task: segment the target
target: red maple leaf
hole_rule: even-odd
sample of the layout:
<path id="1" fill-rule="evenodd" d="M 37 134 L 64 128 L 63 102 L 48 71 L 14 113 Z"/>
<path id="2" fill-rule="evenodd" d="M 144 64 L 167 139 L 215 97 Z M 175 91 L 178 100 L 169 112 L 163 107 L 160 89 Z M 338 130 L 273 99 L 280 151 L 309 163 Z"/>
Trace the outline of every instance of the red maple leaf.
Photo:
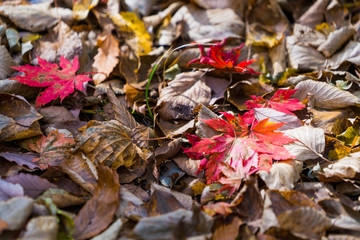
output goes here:
<path id="1" fill-rule="evenodd" d="M 285 113 L 294 115 L 292 111 L 301 110 L 306 106 L 297 99 L 289 99 L 298 89 L 279 89 L 273 96 L 270 100 L 267 100 L 262 97 L 258 97 L 253 95 L 250 97 L 254 100 L 248 100 L 245 104 L 250 111 L 246 112 L 243 116 L 246 123 L 250 124 L 255 120 L 254 112 L 254 108 L 271 108 L 278 111 Z"/>
<path id="2" fill-rule="evenodd" d="M 208 184 L 218 181 L 223 184 L 230 186 L 230 195 L 239 188 L 242 180 L 248 176 L 259 170 L 270 170 L 273 160 L 285 160 L 294 157 L 282 146 L 296 140 L 285 135 L 281 132 L 274 132 L 279 128 L 286 123 L 276 123 L 270 122 L 266 119 L 257 122 L 250 126 L 243 119 L 239 114 L 237 117 L 229 113 L 222 113 L 226 120 L 222 119 L 213 119 L 201 120 L 220 133 L 210 138 L 200 138 L 188 135 L 189 141 L 193 146 L 185 151 L 190 157 L 194 157 L 201 160 L 199 171 L 205 170 L 205 176 Z"/>
<path id="3" fill-rule="evenodd" d="M 58 65 L 54 63 L 50 63 L 43 59 L 37 56 L 39 67 L 35 66 L 27 65 L 19 67 L 12 67 L 15 69 L 26 74 L 23 76 L 17 76 L 9 79 L 15 80 L 24 84 L 35 87 L 47 87 L 40 95 L 36 100 L 36 107 L 40 107 L 60 97 L 61 101 L 67 96 L 74 92 L 75 89 L 84 90 L 83 83 L 90 81 L 92 81 L 92 79 L 83 74 L 79 75 L 76 75 L 79 65 L 78 57 L 76 55 L 72 63 L 66 59 L 61 55 L 59 66 L 63 69 L 59 69 Z"/>
<path id="4" fill-rule="evenodd" d="M 28 146 L 31 150 L 40 154 L 39 158 L 32 159 L 33 162 L 38 162 L 40 167 L 43 169 L 47 169 L 50 166 L 54 166 L 58 165 L 63 161 L 64 161 L 71 155 L 70 150 L 75 144 L 74 139 L 68 137 L 63 133 L 59 133 L 58 130 L 53 130 L 46 136 L 42 135 L 35 143 L 28 143 Z"/>
<path id="5" fill-rule="evenodd" d="M 240 46 L 235 48 L 228 51 L 225 51 L 224 47 L 227 39 L 222 40 L 222 41 L 210 46 L 209 50 L 205 54 L 204 46 L 200 45 L 199 46 L 201 54 L 201 57 L 193 60 L 188 63 L 198 63 L 211 66 L 216 68 L 232 72 L 244 73 L 259 74 L 259 73 L 255 71 L 251 68 L 246 67 L 257 60 L 253 59 L 248 61 L 244 61 L 237 63 L 240 55 L 241 49 L 245 44 L 240 45 Z"/>

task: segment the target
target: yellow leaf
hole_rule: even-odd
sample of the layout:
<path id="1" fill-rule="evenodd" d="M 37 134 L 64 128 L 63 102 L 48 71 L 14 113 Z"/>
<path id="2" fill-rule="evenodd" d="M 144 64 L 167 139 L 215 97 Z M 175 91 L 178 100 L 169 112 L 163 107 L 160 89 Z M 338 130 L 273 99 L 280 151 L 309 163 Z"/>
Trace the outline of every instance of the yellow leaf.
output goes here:
<path id="1" fill-rule="evenodd" d="M 151 50 L 152 42 L 150 34 L 147 31 L 143 22 L 137 17 L 135 13 L 129 12 L 121 12 L 120 14 L 112 15 L 111 18 L 115 25 L 120 28 L 120 30 L 124 31 L 128 31 L 130 30 L 134 33 L 136 37 L 137 47 L 137 54 L 138 56 L 147 55 Z"/>
<path id="2" fill-rule="evenodd" d="M 74 3 L 73 8 L 73 15 L 76 20 L 81 20 L 85 19 L 88 15 L 89 11 L 98 4 L 98 0 L 78 0 Z"/>

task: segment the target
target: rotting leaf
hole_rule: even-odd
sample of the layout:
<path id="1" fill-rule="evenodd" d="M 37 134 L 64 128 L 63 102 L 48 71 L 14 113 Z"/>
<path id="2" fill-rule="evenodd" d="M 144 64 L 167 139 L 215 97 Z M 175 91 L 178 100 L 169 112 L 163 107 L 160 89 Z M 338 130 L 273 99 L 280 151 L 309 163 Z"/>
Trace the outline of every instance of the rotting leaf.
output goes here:
<path id="1" fill-rule="evenodd" d="M 104 122 L 102 122 L 91 120 L 82 134 L 75 139 L 78 145 L 77 149 L 85 153 L 90 160 L 95 164 L 104 164 L 110 166 L 114 169 L 116 169 L 121 166 L 129 167 L 135 163 L 135 158 L 137 154 L 136 147 L 133 143 L 128 134 L 130 129 L 115 120 Z"/>
<path id="2" fill-rule="evenodd" d="M 95 190 L 94 194 L 91 199 L 87 201 L 77 215 L 75 219 L 75 227 L 76 225 L 74 236 L 77 239 L 86 239 L 92 237 L 96 235 L 108 227 L 112 220 L 119 203 L 119 191 L 120 185 L 118 181 L 118 176 L 115 170 L 111 170 L 108 166 L 98 165 L 98 171 L 99 175 L 98 184 Z"/>

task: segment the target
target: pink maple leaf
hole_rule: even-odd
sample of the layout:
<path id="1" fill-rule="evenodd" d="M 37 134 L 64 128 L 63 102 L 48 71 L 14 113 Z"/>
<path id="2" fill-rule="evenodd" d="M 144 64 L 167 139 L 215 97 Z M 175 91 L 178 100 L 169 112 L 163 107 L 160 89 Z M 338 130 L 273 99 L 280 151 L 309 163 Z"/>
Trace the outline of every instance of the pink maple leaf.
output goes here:
<path id="1" fill-rule="evenodd" d="M 78 55 L 73 59 L 72 63 L 66 59 L 61 55 L 60 61 L 59 65 L 58 65 L 54 63 L 50 63 L 43 59 L 37 56 L 39 66 L 35 66 L 27 65 L 19 67 L 12 67 L 15 69 L 26 74 L 23 76 L 17 76 L 9 79 L 15 80 L 24 84 L 35 87 L 46 87 L 46 89 L 37 97 L 36 102 L 36 108 L 40 107 L 60 97 L 61 101 L 66 97 L 73 93 L 75 89 L 80 90 L 84 90 L 83 83 L 93 80 L 84 74 L 76 75 L 76 71 L 78 70 L 79 66 Z M 60 67 L 63 69 L 58 69 L 60 64 Z"/>
<path id="2" fill-rule="evenodd" d="M 288 114 L 294 115 L 293 111 L 300 110 L 306 106 L 297 99 L 293 99 L 289 98 L 298 90 L 296 89 L 279 89 L 273 96 L 270 100 L 267 100 L 262 97 L 258 97 L 253 95 L 251 96 L 252 100 L 248 100 L 245 104 L 250 111 L 246 112 L 243 116 L 246 123 L 250 124 L 255 120 L 254 112 L 254 108 L 271 108 L 278 111 Z"/>

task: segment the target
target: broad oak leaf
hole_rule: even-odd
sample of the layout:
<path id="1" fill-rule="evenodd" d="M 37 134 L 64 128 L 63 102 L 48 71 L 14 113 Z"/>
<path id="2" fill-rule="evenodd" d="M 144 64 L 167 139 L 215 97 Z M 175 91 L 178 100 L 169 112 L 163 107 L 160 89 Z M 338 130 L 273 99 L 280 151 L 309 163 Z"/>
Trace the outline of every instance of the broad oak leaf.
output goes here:
<path id="1" fill-rule="evenodd" d="M 35 143 L 28 143 L 28 146 L 31 150 L 40 154 L 39 158 L 32 159 L 33 162 L 38 162 L 40 167 L 43 169 L 47 169 L 50 166 L 54 166 L 58 165 L 69 158 L 71 154 L 70 152 L 71 148 L 75 146 L 75 142 L 73 138 L 66 137 L 65 133 L 59 133 L 58 130 L 53 130 L 46 136 L 42 135 Z"/>
<path id="2" fill-rule="evenodd" d="M 305 105 L 297 99 L 289 99 L 298 89 L 291 90 L 293 89 L 279 89 L 273 96 L 269 101 L 260 96 L 256 96 L 252 95 L 251 98 L 254 100 L 248 100 L 245 104 L 250 111 L 246 112 L 243 116 L 244 119 L 247 124 L 252 124 L 255 119 L 254 112 L 254 108 L 271 108 L 278 111 L 288 114 L 295 115 L 291 112 L 305 108 Z"/>
<path id="3" fill-rule="evenodd" d="M 190 157 L 201 160 L 199 171 L 205 170 L 205 176 L 208 184 L 215 182 L 219 182 L 230 187 L 230 194 L 239 189 L 241 183 L 243 179 L 259 170 L 269 170 L 274 160 L 284 160 L 294 158 L 283 146 L 296 140 L 285 135 L 281 132 L 274 132 L 279 128 L 286 123 L 277 123 L 269 122 L 267 118 L 249 126 L 239 114 L 237 117 L 229 113 L 224 112 L 222 113 L 226 120 L 222 119 L 213 119 L 201 120 L 220 133 L 210 138 L 201 138 L 192 135 L 188 135 L 189 141 L 193 146 L 185 151 Z"/>
<path id="4" fill-rule="evenodd" d="M 208 50 L 206 54 L 203 45 L 199 45 L 201 57 L 193 60 L 188 63 L 189 64 L 194 63 L 198 63 L 211 66 L 215 68 L 231 72 L 243 73 L 260 74 L 256 72 L 251 68 L 246 67 L 257 60 L 254 59 L 247 61 L 244 60 L 239 63 L 237 63 L 240 55 L 241 49 L 245 44 L 240 45 L 240 46 L 235 48 L 228 51 L 225 51 L 224 47 L 226 42 L 226 38 L 220 42 L 215 43 L 215 45 L 210 45 Z"/>
<path id="5" fill-rule="evenodd" d="M 47 87 L 40 95 L 36 100 L 36 108 L 40 107 L 60 97 L 61 101 L 66 97 L 73 93 L 75 89 L 80 90 L 84 90 L 83 83 L 93 80 L 84 74 L 76 75 L 76 71 L 78 70 L 79 66 L 78 55 L 73 59 L 72 63 L 66 59 L 61 55 L 60 61 L 59 65 L 58 65 L 54 63 L 50 63 L 43 59 L 37 56 L 39 66 L 33 66 L 27 65 L 19 67 L 12 67 L 15 69 L 26 74 L 23 76 L 17 76 L 9 79 L 15 80 L 24 84 L 35 87 Z M 58 69 L 60 64 L 60 67 L 63 69 Z"/>

